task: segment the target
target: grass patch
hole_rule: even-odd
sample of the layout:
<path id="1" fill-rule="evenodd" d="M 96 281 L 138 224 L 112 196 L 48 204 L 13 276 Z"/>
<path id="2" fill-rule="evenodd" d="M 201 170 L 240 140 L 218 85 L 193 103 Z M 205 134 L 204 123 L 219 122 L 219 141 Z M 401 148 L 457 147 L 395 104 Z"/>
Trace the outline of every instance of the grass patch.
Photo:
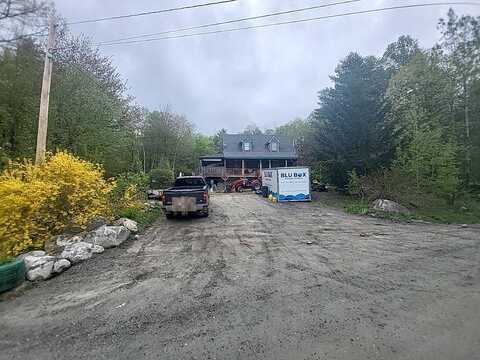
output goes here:
<path id="1" fill-rule="evenodd" d="M 456 201 L 455 206 L 448 206 L 443 200 L 439 199 L 431 202 L 427 205 L 412 209 L 410 206 L 410 214 L 387 213 L 379 211 L 375 211 L 370 208 L 370 202 L 347 195 L 333 192 L 327 193 L 318 193 L 318 200 L 323 204 L 331 208 L 341 209 L 350 214 L 363 215 L 367 215 L 397 221 L 406 221 L 419 220 L 437 223 L 450 224 L 480 224 L 480 200 L 473 196 L 467 196 Z"/>
<path id="2" fill-rule="evenodd" d="M 353 201 L 343 207 L 346 212 L 351 214 L 366 215 L 369 213 L 370 209 L 368 202 L 361 200 L 357 200 L 359 201 Z"/>
<path id="3" fill-rule="evenodd" d="M 458 208 L 459 207 L 451 208 L 427 208 L 419 209 L 415 211 L 416 216 L 422 219 L 440 223 L 460 223 L 471 224 L 480 223 L 480 207 L 477 203 L 476 206 L 472 207 Z"/>

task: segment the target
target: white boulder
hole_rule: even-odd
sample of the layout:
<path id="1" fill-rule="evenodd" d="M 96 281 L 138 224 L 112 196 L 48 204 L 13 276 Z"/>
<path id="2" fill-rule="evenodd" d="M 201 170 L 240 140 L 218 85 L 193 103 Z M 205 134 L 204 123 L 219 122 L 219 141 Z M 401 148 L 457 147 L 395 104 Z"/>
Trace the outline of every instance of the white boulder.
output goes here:
<path id="1" fill-rule="evenodd" d="M 52 276 L 53 267 L 54 265 L 54 261 L 46 261 L 38 266 L 26 272 L 26 278 L 31 281 L 43 280 L 47 280 L 48 279 Z"/>
<path id="2" fill-rule="evenodd" d="M 80 242 L 83 240 L 82 236 L 78 235 L 70 236 L 64 235 L 60 235 L 56 237 L 56 244 L 57 246 L 62 248 L 72 244 L 75 243 Z"/>
<path id="3" fill-rule="evenodd" d="M 25 266 L 27 271 L 37 267 L 40 266 L 46 262 L 55 260 L 55 257 L 47 255 L 45 251 L 31 251 L 20 256 L 24 261 L 25 262 Z"/>
<path id="4" fill-rule="evenodd" d="M 57 274 L 59 274 L 63 272 L 68 269 L 71 265 L 70 261 L 66 259 L 60 259 L 56 261 L 53 266 L 53 272 Z"/>
<path id="5" fill-rule="evenodd" d="M 67 269 L 71 265 L 69 261 L 65 259 L 58 260 L 56 257 L 47 255 L 45 251 L 32 251 L 24 254 L 18 257 L 23 259 L 25 264 L 26 270 L 26 278 L 31 281 L 46 280 L 53 276 L 54 273 L 58 273 L 62 272 Z"/>
<path id="6" fill-rule="evenodd" d="M 409 210 L 403 206 L 393 201 L 384 199 L 378 199 L 373 202 L 373 209 L 375 210 L 392 213 L 409 213 Z"/>
<path id="7" fill-rule="evenodd" d="M 55 257 L 46 255 L 45 251 L 34 251 L 21 255 L 24 261 L 26 269 L 26 276 L 28 280 L 32 281 L 41 280 L 45 280 L 51 277 L 52 275 L 53 266 L 55 261 Z"/>
<path id="8" fill-rule="evenodd" d="M 36 251 L 31 251 L 23 254 L 17 257 L 20 259 L 25 259 L 25 257 L 29 256 L 33 257 L 37 257 L 46 256 L 47 255 L 45 251 L 41 250 L 34 250 Z"/>
<path id="9" fill-rule="evenodd" d="M 91 243 L 81 242 L 71 244 L 67 245 L 61 254 L 61 258 L 67 259 L 73 264 L 86 260 L 92 257 L 93 251 L 93 246 Z"/>
<path id="10" fill-rule="evenodd" d="M 95 254 L 99 254 L 104 252 L 104 248 L 102 246 L 98 245 L 93 245 L 92 250 L 93 253 Z"/>
<path id="11" fill-rule="evenodd" d="M 110 226 L 104 225 L 96 230 L 89 233 L 85 236 L 84 241 L 88 242 L 94 245 L 99 245 L 104 248 L 108 248 L 118 246 L 126 240 L 127 240 L 130 235 L 130 230 L 123 226 Z"/>
<path id="12" fill-rule="evenodd" d="M 126 218 L 121 218 L 114 222 L 115 225 L 123 226 L 129 230 L 130 231 L 134 233 L 138 232 L 138 223 L 130 219 Z"/>

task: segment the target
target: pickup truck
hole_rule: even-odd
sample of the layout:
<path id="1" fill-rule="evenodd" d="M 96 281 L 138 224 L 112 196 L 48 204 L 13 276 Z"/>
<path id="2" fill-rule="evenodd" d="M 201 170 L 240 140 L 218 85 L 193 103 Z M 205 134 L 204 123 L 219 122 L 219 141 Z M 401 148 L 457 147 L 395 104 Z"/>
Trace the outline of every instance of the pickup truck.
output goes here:
<path id="1" fill-rule="evenodd" d="M 177 178 L 173 186 L 163 191 L 162 200 L 162 207 L 167 218 L 172 218 L 176 215 L 186 215 L 195 213 L 207 217 L 209 213 L 209 199 L 208 186 L 203 177 L 197 176 L 186 176 Z"/>

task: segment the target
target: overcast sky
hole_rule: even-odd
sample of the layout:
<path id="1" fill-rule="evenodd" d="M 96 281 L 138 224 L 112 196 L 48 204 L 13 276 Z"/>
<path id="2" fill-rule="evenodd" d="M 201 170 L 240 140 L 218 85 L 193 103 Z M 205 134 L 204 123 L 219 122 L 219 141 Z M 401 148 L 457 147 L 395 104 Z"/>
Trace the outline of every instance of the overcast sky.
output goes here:
<path id="1" fill-rule="evenodd" d="M 188 38 L 101 48 L 104 54 L 112 57 L 121 74 L 128 82 L 130 93 L 136 97 L 138 103 L 152 110 L 168 105 L 176 112 L 184 114 L 200 131 L 211 134 L 223 127 L 232 132 L 240 131 L 253 122 L 263 128 L 278 126 L 297 117 L 306 117 L 316 106 L 317 91 L 332 84 L 329 78 L 339 61 L 353 51 L 366 55 L 381 55 L 388 44 L 394 41 L 403 33 L 419 39 L 422 47 L 431 47 L 439 38 L 437 27 L 438 19 L 446 14 L 448 7 L 397 10 L 389 12 L 351 16 L 314 22 Z M 239 0 L 232 3 L 181 11 L 92 24 L 72 25 L 71 30 L 74 34 L 86 33 L 96 42 L 196 25 L 333 2 L 338 0 Z M 127 14 L 212 1 L 205 0 L 55 0 L 59 13 L 69 21 Z M 356 3 L 243 23 L 227 25 L 220 28 L 229 28 L 326 15 L 344 12 L 413 3 L 419 3 L 424 0 L 366 0 Z M 479 8 L 471 6 L 454 6 L 457 13 L 479 14 Z"/>

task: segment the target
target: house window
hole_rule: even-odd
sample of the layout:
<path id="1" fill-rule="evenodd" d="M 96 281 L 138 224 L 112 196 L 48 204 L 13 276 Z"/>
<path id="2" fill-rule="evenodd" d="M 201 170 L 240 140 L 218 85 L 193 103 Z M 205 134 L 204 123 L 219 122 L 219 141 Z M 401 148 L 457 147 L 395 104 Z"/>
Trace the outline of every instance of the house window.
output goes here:
<path id="1" fill-rule="evenodd" d="M 251 146 L 250 142 L 243 142 L 243 151 L 251 151 Z"/>
<path id="2" fill-rule="evenodd" d="M 270 150 L 273 152 L 277 152 L 278 150 L 278 143 L 274 141 L 274 143 L 273 141 L 270 145 Z"/>

